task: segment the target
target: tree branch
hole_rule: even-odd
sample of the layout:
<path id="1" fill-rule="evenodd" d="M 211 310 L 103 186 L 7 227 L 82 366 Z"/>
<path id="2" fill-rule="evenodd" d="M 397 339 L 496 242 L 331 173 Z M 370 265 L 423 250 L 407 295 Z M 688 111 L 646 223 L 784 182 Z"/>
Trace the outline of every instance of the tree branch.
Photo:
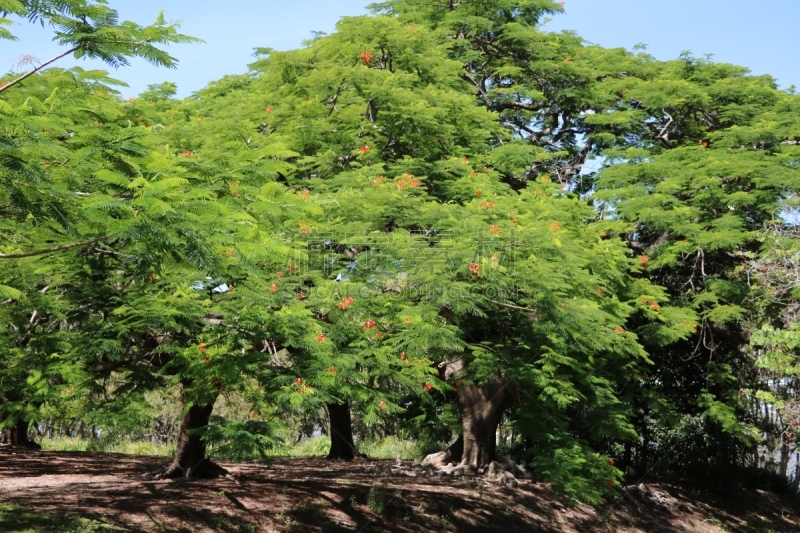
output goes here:
<path id="1" fill-rule="evenodd" d="M 0 259 L 10 259 L 23 258 L 49 254 L 67 250 L 82 246 L 94 244 L 107 238 L 103 236 L 91 240 L 68 244 L 47 249 L 30 252 L 17 253 L 13 254 L 0 254 Z"/>
<path id="2" fill-rule="evenodd" d="M 18 84 L 47 66 L 60 59 L 78 50 L 81 47 L 74 47 L 48 60 L 32 70 L 5 85 L 0 86 L 0 93 Z"/>

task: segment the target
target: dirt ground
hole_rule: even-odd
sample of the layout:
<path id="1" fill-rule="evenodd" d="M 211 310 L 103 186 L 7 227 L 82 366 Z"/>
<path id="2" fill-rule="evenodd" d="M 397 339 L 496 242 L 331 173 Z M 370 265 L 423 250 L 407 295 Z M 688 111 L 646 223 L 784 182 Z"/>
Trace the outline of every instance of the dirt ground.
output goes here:
<path id="1" fill-rule="evenodd" d="M 724 494 L 688 484 L 650 483 L 621 488 L 617 497 L 599 506 L 570 506 L 552 497 L 544 484 L 524 480 L 518 488 L 502 487 L 472 478 L 391 475 L 392 461 L 357 460 L 351 463 L 331 462 L 321 459 L 275 459 L 271 464 L 249 463 L 222 463 L 237 479 L 202 480 L 181 482 L 156 480 L 146 475 L 167 465 L 165 458 L 93 453 L 43 452 L 0 447 L 0 511 L 0 532 L 61 531 L 58 525 L 88 519 L 92 527 L 81 531 L 178 532 L 409 532 L 432 531 L 471 532 L 721 532 L 800 532 L 800 501 L 760 491 L 737 489 Z"/>

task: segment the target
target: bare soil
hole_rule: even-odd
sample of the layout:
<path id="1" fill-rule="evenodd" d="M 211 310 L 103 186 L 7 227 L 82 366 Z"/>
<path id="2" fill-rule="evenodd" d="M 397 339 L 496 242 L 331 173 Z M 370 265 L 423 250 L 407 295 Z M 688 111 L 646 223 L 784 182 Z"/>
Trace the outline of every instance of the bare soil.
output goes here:
<path id="1" fill-rule="evenodd" d="M 689 483 L 644 483 L 620 489 L 616 498 L 597 506 L 568 505 L 552 496 L 545 484 L 521 480 L 518 488 L 503 487 L 473 478 L 456 478 L 449 476 L 409 476 L 390 473 L 394 461 L 356 460 L 352 462 L 334 462 L 319 458 L 280 458 L 268 464 L 221 462 L 237 479 L 197 480 L 156 480 L 147 475 L 168 465 L 169 459 L 115 454 L 34 451 L 0 446 L 0 505 L 69 522 L 78 518 L 97 520 L 103 530 L 142 532 L 408 532 L 431 531 L 472 532 L 718 532 L 800 532 L 800 500 L 759 491 L 731 488 L 726 493 Z M 41 526 L 20 527 L 22 518 L 0 513 L 0 531 L 60 531 Z"/>

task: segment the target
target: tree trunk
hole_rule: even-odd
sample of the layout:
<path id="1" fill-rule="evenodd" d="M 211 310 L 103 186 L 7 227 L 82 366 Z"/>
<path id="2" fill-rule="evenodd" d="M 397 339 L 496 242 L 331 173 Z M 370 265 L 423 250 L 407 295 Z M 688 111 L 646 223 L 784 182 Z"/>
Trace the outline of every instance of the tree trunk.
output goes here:
<path id="1" fill-rule="evenodd" d="M 29 439 L 29 423 L 19 418 L 14 425 L 8 428 L 3 429 L 0 433 L 0 443 L 9 445 L 22 446 L 35 449 L 41 449 L 41 446 L 35 442 Z"/>
<path id="2" fill-rule="evenodd" d="M 354 443 L 350 407 L 348 401 L 341 404 L 329 403 L 327 406 L 329 414 L 331 445 L 327 459 L 339 459 L 349 461 L 353 460 L 357 453 Z"/>
<path id="3" fill-rule="evenodd" d="M 198 434 L 192 434 L 192 430 L 208 426 L 214 403 L 203 405 L 192 405 L 185 414 L 180 425 L 176 448 L 176 454 L 170 466 L 159 477 L 168 478 L 191 477 L 214 478 L 226 473 L 225 469 L 215 464 L 206 457 L 206 446 Z"/>
<path id="4" fill-rule="evenodd" d="M 512 399 L 512 395 L 500 378 L 494 378 L 482 386 L 472 386 L 462 385 L 459 389 L 458 403 L 460 407 L 462 418 L 462 434 L 447 450 L 429 455 L 422 461 L 423 465 L 439 468 L 448 467 L 451 463 L 462 468 L 471 468 L 475 471 L 488 467 L 488 471 L 493 472 L 498 468 L 510 471 L 524 473 L 513 461 L 496 455 L 496 433 L 504 412 Z"/>
<path id="5" fill-rule="evenodd" d="M 459 389 L 458 403 L 461 409 L 463 435 L 463 447 L 460 464 L 473 466 L 477 469 L 487 466 L 496 459 L 496 434 L 498 426 L 511 397 L 501 379 L 494 378 L 482 386 L 465 386 Z"/>

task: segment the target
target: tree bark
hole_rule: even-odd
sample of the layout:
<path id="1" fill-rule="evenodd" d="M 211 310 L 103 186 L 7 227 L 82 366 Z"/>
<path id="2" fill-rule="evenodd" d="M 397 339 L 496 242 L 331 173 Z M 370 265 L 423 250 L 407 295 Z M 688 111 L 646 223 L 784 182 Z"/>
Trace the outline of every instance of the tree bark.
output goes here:
<path id="1" fill-rule="evenodd" d="M 327 404 L 330 426 L 331 447 L 327 459 L 333 459 L 351 461 L 357 454 L 353 438 L 350 408 L 348 401 L 340 404 L 331 403 Z"/>
<path id="2" fill-rule="evenodd" d="M 213 409 L 213 403 L 203 405 L 192 405 L 185 414 L 180 425 L 176 448 L 176 454 L 170 466 L 159 477 L 168 478 L 191 477 L 214 478 L 227 473 L 223 468 L 210 461 L 206 456 L 206 446 L 199 435 L 192 434 L 192 430 L 207 426 Z"/>
<path id="3" fill-rule="evenodd" d="M 511 397 L 502 381 L 498 378 L 494 378 L 482 386 L 465 386 L 459 389 L 458 402 L 462 413 L 463 447 L 460 464 L 473 466 L 479 468 L 487 466 L 496 459 L 496 434 L 498 426 Z"/>
<path id="4" fill-rule="evenodd" d="M 41 449 L 41 446 L 29 438 L 29 424 L 20 418 L 13 426 L 3 429 L 0 433 L 0 443 L 8 445 L 21 446 L 34 449 Z"/>
<path id="5" fill-rule="evenodd" d="M 494 461 L 517 468 L 510 460 L 496 455 L 496 433 L 504 412 L 513 397 L 500 378 L 494 378 L 482 386 L 465 385 L 459 386 L 458 402 L 462 417 L 462 435 L 445 451 L 429 455 L 422 464 L 441 468 L 451 464 L 465 467 L 470 466 L 477 470 L 490 466 Z"/>

